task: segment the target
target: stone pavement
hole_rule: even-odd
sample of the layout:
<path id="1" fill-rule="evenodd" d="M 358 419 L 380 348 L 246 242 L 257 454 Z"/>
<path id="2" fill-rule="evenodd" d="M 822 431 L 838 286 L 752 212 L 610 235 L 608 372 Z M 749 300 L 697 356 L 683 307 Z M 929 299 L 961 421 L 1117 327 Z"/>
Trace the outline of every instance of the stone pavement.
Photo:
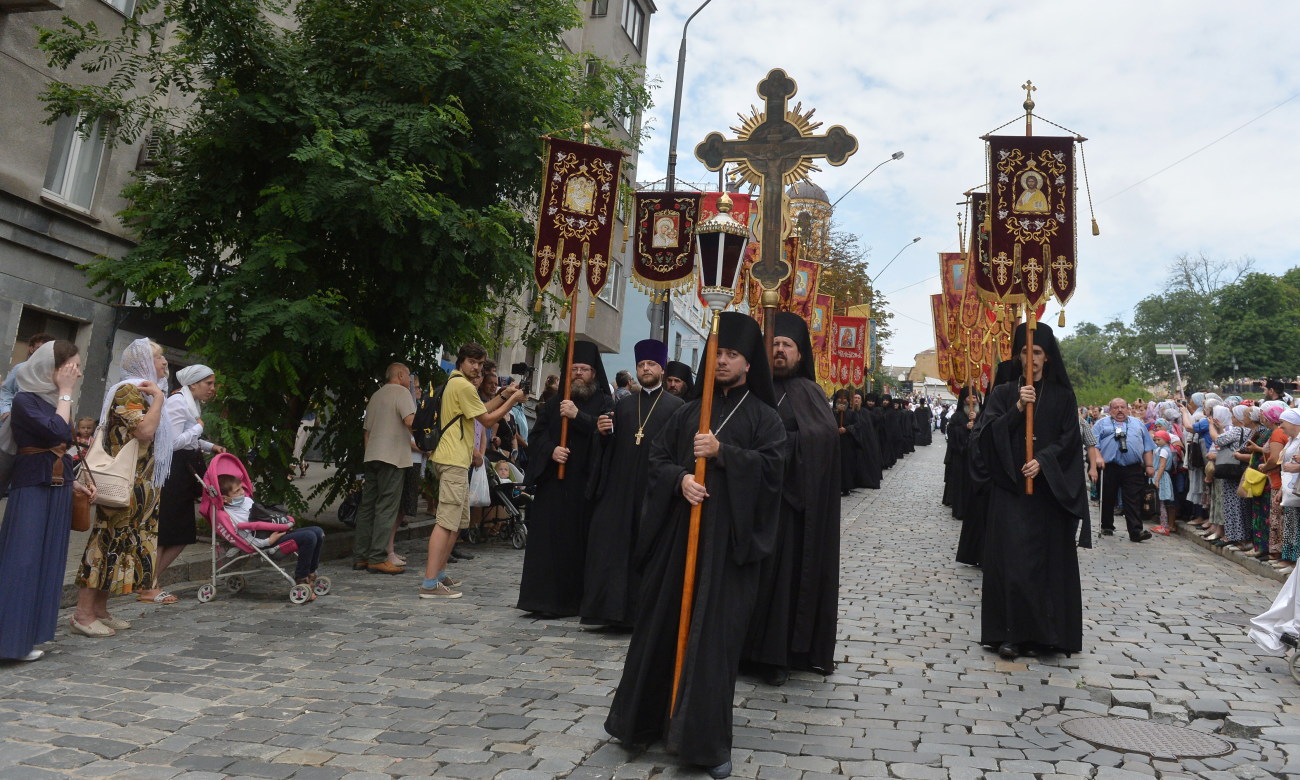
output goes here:
<path id="1" fill-rule="evenodd" d="M 446 604 L 417 600 L 415 573 L 392 577 L 350 572 L 332 560 L 322 570 L 334 578 L 334 593 L 298 608 L 288 603 L 283 586 L 266 575 L 250 577 L 247 589 L 201 605 L 190 596 L 171 607 L 113 604 L 136 627 L 106 641 L 71 637 L 63 629 L 40 662 L 0 666 L 0 778 L 350 778 L 604 778 L 705 777 L 679 767 L 657 746 L 636 757 L 608 740 L 601 727 L 620 671 L 626 636 L 580 631 L 575 620 L 529 620 L 513 609 L 522 553 L 493 542 L 454 571 L 466 580 L 466 597 Z M 742 678 L 737 692 L 734 757 L 737 777 L 812 780 L 835 777 L 896 778 L 1166 777 L 1247 778 L 1300 774 L 1300 690 L 1281 659 L 1258 652 L 1239 627 L 1215 620 L 1215 613 L 1255 614 L 1268 606 L 1278 586 L 1179 538 L 1157 538 L 1139 545 L 1111 536 L 1082 554 L 1087 651 L 1073 657 L 1006 663 L 977 645 L 980 572 L 951 563 L 959 526 L 940 505 L 942 438 L 886 473 L 885 490 L 860 492 L 845 500 L 839 669 L 828 678 L 798 673 L 779 690 Z M 1101 714 L 1123 715 L 1212 731 L 1233 741 L 1235 751 L 1218 759 L 1163 761 L 1093 747 L 1060 731 L 1063 720 Z M 402 550 L 416 566 L 423 560 L 422 544 L 408 541 Z"/>

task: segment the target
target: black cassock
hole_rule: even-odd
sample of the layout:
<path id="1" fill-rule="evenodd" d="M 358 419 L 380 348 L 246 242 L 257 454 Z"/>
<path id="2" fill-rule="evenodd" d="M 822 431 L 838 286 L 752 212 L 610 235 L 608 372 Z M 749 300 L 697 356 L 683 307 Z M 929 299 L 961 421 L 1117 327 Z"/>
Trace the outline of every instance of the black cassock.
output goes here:
<path id="1" fill-rule="evenodd" d="M 818 671 L 826 675 L 833 670 L 838 610 L 840 531 L 840 484 L 842 444 L 849 434 L 837 434 L 838 413 L 829 410 L 824 393 L 813 381 L 800 377 L 775 381 L 779 413 L 785 430 L 787 458 L 781 497 L 780 530 L 774 554 L 762 563 L 762 574 L 744 659 L 777 667 Z M 845 410 L 845 425 L 850 425 L 852 410 Z"/>
<path id="2" fill-rule="evenodd" d="M 528 543 L 525 551 L 517 608 L 527 611 L 566 616 L 577 616 L 582 598 L 589 509 L 586 493 L 593 461 L 597 417 L 613 409 L 613 398 L 605 393 L 598 392 L 582 402 L 575 400 L 579 414 L 569 422 L 567 445 L 570 451 L 564 480 L 558 480 L 558 465 L 550 455 L 559 443 L 561 430 L 560 395 L 554 396 L 543 406 L 529 435 L 530 463 L 524 482 L 532 487 L 534 499 L 528 510 Z"/>
<path id="3" fill-rule="evenodd" d="M 643 390 L 618 402 L 614 411 L 614 433 L 600 437 L 589 491 L 592 509 L 588 532 L 584 591 L 579 613 L 583 623 L 598 625 L 632 625 L 634 604 L 640 580 L 630 563 L 636 543 L 645 493 L 650 450 L 654 439 L 684 402 L 661 387 L 654 391 Z M 639 445 L 635 436 L 644 420 L 643 435 Z"/>
<path id="4" fill-rule="evenodd" d="M 700 400 L 693 400 L 680 407 L 651 448 L 649 477 L 636 558 L 644 570 L 635 623 L 622 676 L 604 727 L 625 744 L 645 744 L 665 738 L 668 750 L 692 765 L 715 766 L 731 759 L 732 705 L 738 666 L 757 592 L 761 561 L 771 553 L 776 541 L 785 449 L 783 425 L 775 410 L 755 396 L 747 395 L 743 387 L 715 396 L 711 427 L 722 444 L 722 462 L 710 461 L 705 480 L 709 496 L 702 505 L 695 594 L 676 716 L 669 720 L 669 713 L 690 512 L 690 506 L 680 494 L 681 478 L 694 470 L 693 441 L 699 425 Z"/>
<path id="5" fill-rule="evenodd" d="M 1025 415 L 1016 408 L 1019 390 L 1014 382 L 994 387 L 972 433 L 972 443 L 988 472 L 990 482 L 987 516 L 988 543 L 983 550 L 983 596 L 981 644 L 990 645 L 1031 643 L 1065 652 L 1082 650 L 1081 590 L 1076 541 L 1080 518 L 1085 520 L 1078 543 L 1089 545 L 1082 447 L 1075 396 L 1067 384 L 1040 383 L 1035 413 L 1035 453 L 1042 471 L 1034 480 L 1034 495 L 1026 495 L 1021 470 L 1025 461 Z"/>
<path id="6" fill-rule="evenodd" d="M 911 435 L 911 415 L 905 415 L 895 407 L 883 408 L 881 417 L 889 444 L 896 462 L 901 459 L 912 450 L 909 440 Z M 906 421 L 906 433 L 904 429 L 904 421 Z"/>
<path id="7" fill-rule="evenodd" d="M 853 439 L 856 458 L 856 468 L 853 486 L 871 489 L 879 489 L 882 476 L 881 454 L 873 423 L 869 409 L 852 410 L 853 422 L 849 432 Z"/>
<path id="8" fill-rule="evenodd" d="M 882 470 L 892 468 L 897 461 L 897 457 L 892 434 L 885 410 L 878 406 L 867 408 L 867 413 L 871 420 L 880 454 Z"/>
<path id="9" fill-rule="evenodd" d="M 856 413 L 852 410 L 846 409 L 842 411 L 832 410 L 835 425 L 839 428 L 844 428 L 845 433 L 837 433 L 837 443 L 840 454 L 840 460 L 839 471 L 840 475 L 839 484 L 842 493 L 860 487 L 857 483 L 858 459 L 859 455 L 853 433 L 853 429 L 856 424 Z M 782 390 L 777 390 L 779 399 Z"/>
<path id="10" fill-rule="evenodd" d="M 955 421 L 947 427 L 944 477 L 945 481 L 942 503 L 950 508 L 954 518 L 964 519 L 966 513 L 969 491 L 968 447 L 972 430 L 966 427 L 968 419 L 963 415 L 961 421 Z"/>
<path id="11" fill-rule="evenodd" d="M 929 446 L 932 442 L 932 436 L 933 418 L 929 405 L 922 405 L 913 411 L 915 419 L 914 428 L 915 443 L 920 446 Z"/>

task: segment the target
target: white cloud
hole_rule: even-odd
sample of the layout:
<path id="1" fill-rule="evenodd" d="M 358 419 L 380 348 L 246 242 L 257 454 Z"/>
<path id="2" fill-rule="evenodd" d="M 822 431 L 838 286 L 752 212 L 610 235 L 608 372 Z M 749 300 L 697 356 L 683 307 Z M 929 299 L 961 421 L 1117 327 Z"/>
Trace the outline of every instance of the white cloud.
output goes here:
<path id="1" fill-rule="evenodd" d="M 1203 251 L 1224 258 L 1255 256 L 1261 269 L 1275 274 L 1300 263 L 1288 207 L 1296 201 L 1300 150 L 1290 136 L 1300 120 L 1300 98 L 1134 189 L 1119 192 L 1300 92 L 1300 70 L 1292 66 L 1300 5 L 1281 2 L 1235 5 L 1204 2 L 984 3 L 891 3 L 838 0 L 793 5 L 773 0 L 714 0 L 691 24 L 679 146 L 678 178 L 693 182 L 712 178 L 693 157 L 694 146 L 709 132 L 728 128 L 758 100 L 754 87 L 772 67 L 782 67 L 799 83 L 798 100 L 828 126 L 840 123 L 859 138 L 860 150 L 843 168 L 824 167 L 814 178 L 835 200 L 873 166 L 901 148 L 907 156 L 882 167 L 839 205 L 837 221 L 873 248 L 872 261 L 878 268 L 917 235 L 924 237 L 879 278 L 886 293 L 937 274 L 937 252 L 957 249 L 956 215 L 961 192 L 983 182 L 984 151 L 978 136 L 1022 114 L 1020 85 L 1029 77 L 1038 87 L 1036 113 L 1083 134 L 1101 236 L 1092 238 L 1082 192 L 1079 212 L 1080 288 L 1066 315 L 1071 324 L 1126 315 L 1141 298 L 1160 288 L 1169 261 L 1179 253 Z M 637 178 L 649 181 L 664 175 L 680 26 L 698 2 L 662 3 L 651 24 L 648 72 L 661 80 L 650 139 Z M 892 307 L 922 323 L 900 317 L 886 362 L 904 362 L 932 344 L 927 295 L 939 291 L 937 279 L 894 293 Z M 1035 132 L 1056 132 L 1040 121 Z M 1006 132 L 1023 131 L 1018 120 Z"/>

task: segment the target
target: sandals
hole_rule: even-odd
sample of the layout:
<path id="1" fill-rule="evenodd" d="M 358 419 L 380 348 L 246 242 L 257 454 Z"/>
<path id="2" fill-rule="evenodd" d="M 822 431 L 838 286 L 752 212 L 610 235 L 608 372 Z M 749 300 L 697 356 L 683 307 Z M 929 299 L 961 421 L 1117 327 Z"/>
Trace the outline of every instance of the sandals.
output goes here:
<path id="1" fill-rule="evenodd" d="M 176 596 L 168 592 L 160 590 L 154 597 L 146 597 L 143 592 L 137 595 L 137 601 L 143 603 L 162 605 L 167 605 L 176 603 L 180 600 Z"/>

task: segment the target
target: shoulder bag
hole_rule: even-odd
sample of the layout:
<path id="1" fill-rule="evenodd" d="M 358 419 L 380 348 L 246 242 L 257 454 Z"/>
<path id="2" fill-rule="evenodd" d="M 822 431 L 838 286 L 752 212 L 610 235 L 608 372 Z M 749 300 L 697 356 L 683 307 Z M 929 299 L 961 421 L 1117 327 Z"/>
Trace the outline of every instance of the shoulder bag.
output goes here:
<path id="1" fill-rule="evenodd" d="M 1251 466 L 1244 469 L 1237 490 L 1237 495 L 1243 498 L 1253 498 L 1261 496 L 1268 481 L 1267 475 Z"/>
<path id="2" fill-rule="evenodd" d="M 1245 443 L 1243 431 L 1243 439 L 1234 447 L 1225 445 L 1220 447 L 1215 457 L 1214 464 L 1214 479 L 1227 480 L 1239 482 L 1244 472 L 1245 466 L 1235 458 L 1236 451 Z"/>
<path id="3" fill-rule="evenodd" d="M 116 456 L 109 455 L 103 443 L 103 427 L 96 430 L 93 442 L 83 458 L 83 462 L 88 469 L 97 488 L 94 504 L 114 509 L 129 507 L 132 498 L 139 446 L 139 440 L 133 437 L 124 445 Z"/>
<path id="4" fill-rule="evenodd" d="M 71 521 L 70 530 L 76 532 L 82 532 L 89 531 L 91 527 L 91 504 L 89 495 L 78 490 L 74 484 L 71 503 Z M 77 475 L 76 481 L 81 482 L 86 485 L 93 485 L 94 481 L 90 474 L 89 469 L 83 465 L 76 467 Z"/>

